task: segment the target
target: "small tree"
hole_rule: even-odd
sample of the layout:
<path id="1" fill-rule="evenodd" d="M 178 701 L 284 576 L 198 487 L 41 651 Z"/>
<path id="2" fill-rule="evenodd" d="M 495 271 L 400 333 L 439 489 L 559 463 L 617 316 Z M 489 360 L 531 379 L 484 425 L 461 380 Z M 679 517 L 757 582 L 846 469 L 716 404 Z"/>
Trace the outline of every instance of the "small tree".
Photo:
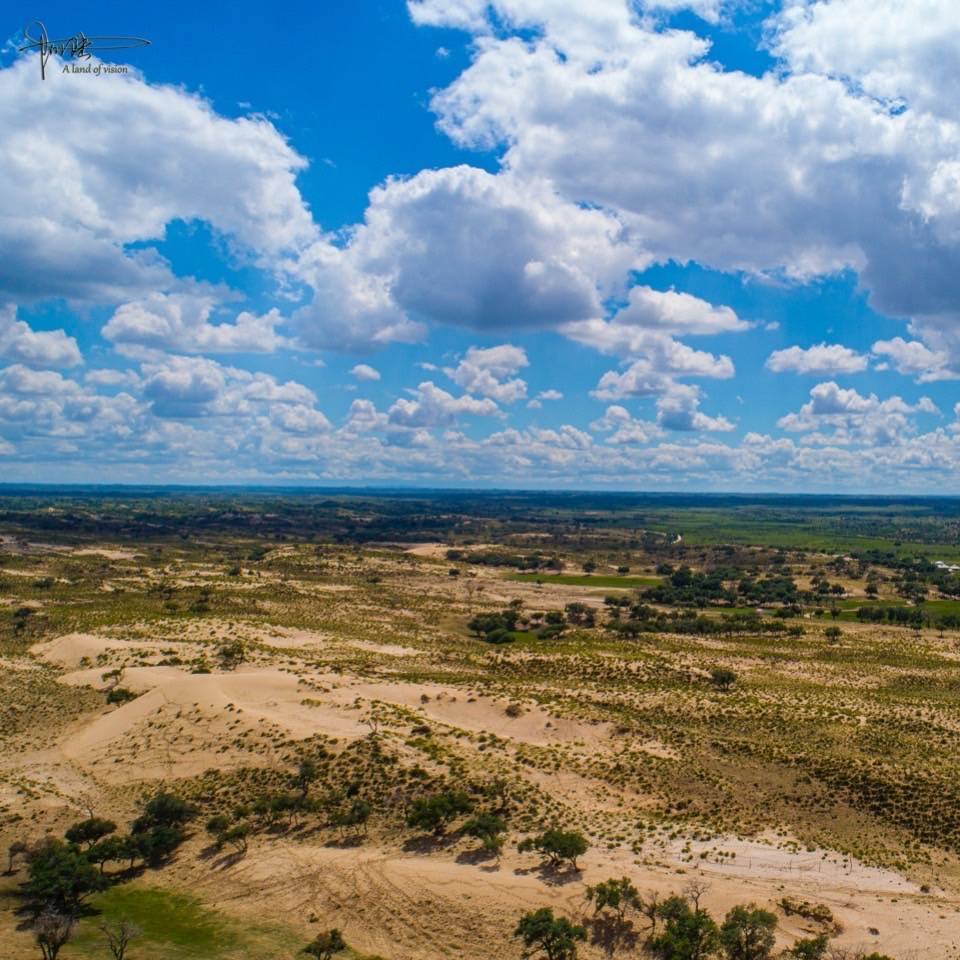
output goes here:
<path id="1" fill-rule="evenodd" d="M 774 913 L 759 908 L 754 904 L 736 906 L 729 911 L 720 929 L 720 940 L 728 960 L 768 960 L 775 945 L 775 932 L 777 925 L 777 918 Z"/>
<path id="2" fill-rule="evenodd" d="M 302 952 L 320 960 L 330 960 L 336 954 L 346 949 L 347 945 L 339 929 L 333 928 L 318 935 Z"/>
<path id="3" fill-rule="evenodd" d="M 515 937 L 522 939 L 524 945 L 523 958 L 529 958 L 540 954 L 547 960 L 576 960 L 576 943 L 586 940 L 586 932 L 582 926 L 573 924 L 565 918 L 556 918 L 551 908 L 542 908 L 522 916 L 514 932 Z"/>
<path id="4" fill-rule="evenodd" d="M 232 825 L 223 835 L 223 842 L 228 843 L 240 854 L 246 854 L 248 847 L 248 841 L 251 831 L 250 825 L 246 823 L 240 823 Z"/>
<path id="5" fill-rule="evenodd" d="M 215 846 L 219 849 L 223 846 L 224 840 L 224 836 L 230 827 L 230 818 L 224 814 L 216 814 L 207 821 L 205 828 L 209 836 L 213 839 Z"/>
<path id="6" fill-rule="evenodd" d="M 532 850 L 539 852 L 547 858 L 551 866 L 557 867 L 564 862 L 569 862 L 574 870 L 578 869 L 577 859 L 586 852 L 589 846 L 583 835 L 575 831 L 566 831 L 555 828 L 551 828 L 539 836 L 526 838 L 517 846 L 520 853 Z"/>
<path id="7" fill-rule="evenodd" d="M 56 960 L 62 948 L 71 938 L 75 921 L 72 916 L 51 911 L 45 911 L 34 922 L 33 930 L 35 939 L 44 960 Z"/>
<path id="8" fill-rule="evenodd" d="M 354 828 L 361 828 L 362 832 L 366 835 L 368 822 L 372 811 L 371 803 L 356 797 L 347 809 L 334 813 L 331 817 L 331 824 L 342 832 Z"/>
<path id="9" fill-rule="evenodd" d="M 306 758 L 300 761 L 297 773 L 294 778 L 294 783 L 300 790 L 304 799 L 308 794 L 310 786 L 319 778 L 319 770 L 316 763 L 312 759 Z"/>
<path id="10" fill-rule="evenodd" d="M 656 935 L 658 921 L 660 918 L 660 895 L 657 891 L 653 891 L 645 897 L 641 899 L 638 908 L 642 915 L 649 921 L 651 929 L 651 938 Z"/>
<path id="11" fill-rule="evenodd" d="M 586 899 L 593 904 L 595 914 L 605 909 L 609 909 L 615 912 L 619 921 L 623 922 L 626 911 L 631 908 L 639 910 L 641 903 L 639 892 L 635 886 L 626 876 L 617 879 L 612 878 L 592 886 L 586 888 Z"/>
<path id="12" fill-rule="evenodd" d="M 825 637 L 830 644 L 835 644 L 842 638 L 843 632 L 838 626 L 829 626 L 824 633 Z"/>
<path id="13" fill-rule="evenodd" d="M 686 884 L 682 892 L 684 897 L 693 907 L 695 912 L 701 912 L 700 903 L 702 899 L 710 890 L 710 884 L 701 880 L 693 879 Z"/>
<path id="14" fill-rule="evenodd" d="M 131 941 L 141 934 L 140 929 L 126 919 L 114 923 L 102 922 L 99 928 L 104 937 L 113 960 L 125 960 L 128 948 Z"/>

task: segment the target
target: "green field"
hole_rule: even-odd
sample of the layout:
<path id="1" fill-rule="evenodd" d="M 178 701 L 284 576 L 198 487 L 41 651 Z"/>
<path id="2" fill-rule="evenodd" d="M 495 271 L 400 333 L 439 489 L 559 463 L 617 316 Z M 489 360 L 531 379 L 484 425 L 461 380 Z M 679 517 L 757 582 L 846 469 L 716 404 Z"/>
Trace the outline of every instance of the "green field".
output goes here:
<path id="1" fill-rule="evenodd" d="M 661 582 L 660 578 L 578 574 L 556 574 L 546 575 L 538 573 L 511 574 L 507 579 L 514 581 L 575 586 L 583 586 L 601 588 L 612 588 L 631 589 L 655 586 Z"/>
<path id="2" fill-rule="evenodd" d="M 276 925 L 246 924 L 221 916 L 206 908 L 195 898 L 161 889 L 121 885 L 112 887 L 95 899 L 91 905 L 97 913 L 81 920 L 76 935 L 65 952 L 72 956 L 99 958 L 108 955 L 103 936 L 97 927 L 104 921 L 128 920 L 142 931 L 130 946 L 129 960 L 268 960 L 277 960 L 295 955 L 306 942 L 289 929 Z"/>

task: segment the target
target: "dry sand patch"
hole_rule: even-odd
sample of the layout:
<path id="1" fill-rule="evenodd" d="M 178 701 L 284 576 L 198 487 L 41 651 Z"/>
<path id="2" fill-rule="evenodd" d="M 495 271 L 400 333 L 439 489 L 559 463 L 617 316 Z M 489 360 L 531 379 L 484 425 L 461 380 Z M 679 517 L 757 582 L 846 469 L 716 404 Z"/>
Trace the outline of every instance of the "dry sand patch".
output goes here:
<path id="1" fill-rule="evenodd" d="M 509 716 L 506 711 L 511 701 L 473 695 L 461 689 L 428 683 L 416 684 L 401 682 L 373 682 L 360 681 L 345 683 L 330 693 L 330 697 L 346 705 L 358 697 L 367 700 L 378 700 L 419 711 L 427 718 L 455 727 L 479 733 L 491 733 L 501 737 L 538 745 L 575 741 L 595 744 L 610 736 L 610 724 L 592 724 L 568 718 L 555 717 L 535 704 L 522 704 L 520 716 Z"/>
<path id="2" fill-rule="evenodd" d="M 100 654 L 145 652 L 160 653 L 162 649 L 170 649 L 171 641 L 154 641 L 137 639 L 125 640 L 84 633 L 72 633 L 36 644 L 29 649 L 32 654 L 49 663 L 63 667 L 77 669 L 84 658 L 94 661 Z"/>
<path id="3" fill-rule="evenodd" d="M 500 864 L 457 862 L 457 853 L 467 847 L 426 855 L 371 845 L 348 847 L 294 844 L 283 840 L 252 847 L 246 859 L 231 867 L 191 876 L 222 908 L 255 915 L 266 897 L 292 918 L 316 915 L 321 926 L 340 925 L 348 942 L 363 950 L 384 953 L 395 960 L 439 960 L 453 956 L 474 960 L 516 958 L 518 944 L 506 935 L 523 912 L 545 906 L 586 923 L 590 917 L 584 895 L 585 885 L 612 876 L 628 875 L 643 893 L 675 894 L 693 879 L 710 884 L 702 902 L 714 916 L 722 918 L 733 905 L 751 901 L 780 914 L 779 947 L 821 929 L 800 917 L 784 917 L 776 904 L 785 895 L 828 905 L 844 929 L 833 942 L 846 947 L 888 952 L 902 960 L 945 956 L 960 932 L 960 922 L 938 897 L 923 897 L 897 886 L 895 875 L 834 872 L 765 876 L 717 865 L 705 870 L 643 864 L 630 851 L 593 849 L 582 859 L 582 872 L 559 883 L 546 883 L 533 858 L 506 851 Z M 581 951 L 586 959 L 604 956 L 598 947 L 588 944 Z M 642 934 L 646 924 L 639 919 L 636 928 Z M 783 852 L 771 850 L 771 862 Z"/>
<path id="4" fill-rule="evenodd" d="M 137 555 L 134 551 L 117 548 L 99 547 L 93 548 L 85 548 L 73 550 L 71 555 L 76 556 L 87 556 L 98 555 L 113 560 L 134 560 Z"/>

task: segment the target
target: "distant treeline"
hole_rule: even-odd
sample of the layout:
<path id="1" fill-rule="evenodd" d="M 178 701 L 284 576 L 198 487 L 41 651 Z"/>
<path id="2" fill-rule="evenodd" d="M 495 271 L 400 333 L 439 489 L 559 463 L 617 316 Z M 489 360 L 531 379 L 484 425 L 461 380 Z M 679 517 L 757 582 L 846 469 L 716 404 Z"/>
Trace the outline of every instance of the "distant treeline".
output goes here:
<path id="1" fill-rule="evenodd" d="M 931 625 L 946 629 L 954 630 L 960 628 L 960 615 L 954 614 L 946 614 L 938 617 L 932 615 L 921 607 L 891 606 L 859 607 L 856 612 L 857 619 L 863 622 L 881 623 L 885 622 L 893 624 L 911 626 L 918 629 L 925 625 Z"/>

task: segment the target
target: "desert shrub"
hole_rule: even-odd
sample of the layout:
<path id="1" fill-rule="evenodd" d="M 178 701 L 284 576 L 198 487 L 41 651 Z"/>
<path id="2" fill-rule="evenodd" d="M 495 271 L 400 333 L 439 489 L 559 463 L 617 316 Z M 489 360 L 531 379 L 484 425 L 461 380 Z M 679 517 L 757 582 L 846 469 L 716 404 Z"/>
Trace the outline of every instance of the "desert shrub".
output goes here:
<path id="1" fill-rule="evenodd" d="M 322 960 L 330 960 L 334 955 L 347 949 L 346 943 L 339 929 L 333 928 L 318 935 L 302 952 L 307 955 Z"/>
<path id="2" fill-rule="evenodd" d="M 122 704 L 137 699 L 137 694 L 125 687 L 117 686 L 109 690 L 106 697 L 107 704 Z"/>

